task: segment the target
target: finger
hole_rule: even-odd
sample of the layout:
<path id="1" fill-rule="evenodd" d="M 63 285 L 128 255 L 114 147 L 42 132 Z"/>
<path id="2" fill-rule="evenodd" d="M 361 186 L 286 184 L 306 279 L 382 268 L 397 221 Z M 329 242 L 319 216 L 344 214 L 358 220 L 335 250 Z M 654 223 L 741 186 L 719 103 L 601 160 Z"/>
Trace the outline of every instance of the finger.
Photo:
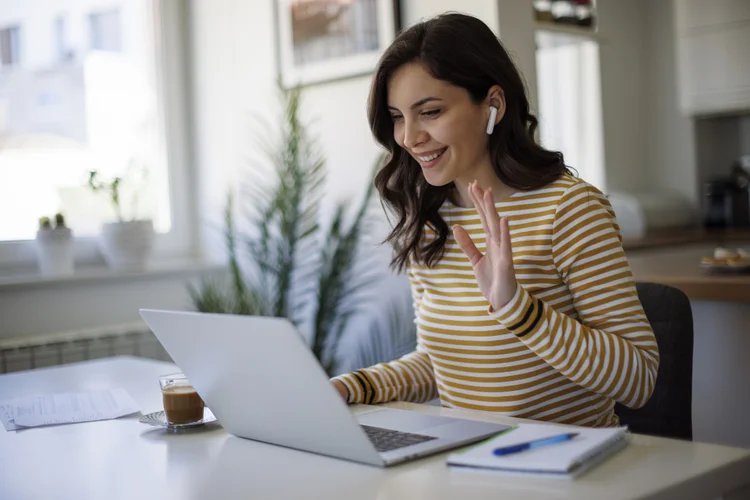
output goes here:
<path id="1" fill-rule="evenodd" d="M 506 259 L 506 262 L 512 262 L 512 244 L 510 235 L 509 224 L 507 217 L 501 217 L 498 222 L 501 237 L 500 242 L 500 248 L 502 256 Z"/>
<path id="2" fill-rule="evenodd" d="M 491 240 L 491 232 L 484 211 L 484 206 L 482 200 L 482 191 L 475 181 L 475 182 L 470 185 L 469 192 L 471 197 L 479 216 L 485 235 L 487 241 Z"/>
<path id="3" fill-rule="evenodd" d="M 475 266 L 483 256 L 481 252 L 479 251 L 471 238 L 464 228 L 456 224 L 453 228 L 454 237 L 462 250 L 469 259 L 472 266 Z"/>
<path id="4" fill-rule="evenodd" d="M 501 234 L 498 228 L 498 216 L 494 201 L 494 198 L 491 187 L 484 192 L 485 216 L 487 220 L 487 224 L 490 229 L 490 235 L 493 241 L 499 245 Z"/>

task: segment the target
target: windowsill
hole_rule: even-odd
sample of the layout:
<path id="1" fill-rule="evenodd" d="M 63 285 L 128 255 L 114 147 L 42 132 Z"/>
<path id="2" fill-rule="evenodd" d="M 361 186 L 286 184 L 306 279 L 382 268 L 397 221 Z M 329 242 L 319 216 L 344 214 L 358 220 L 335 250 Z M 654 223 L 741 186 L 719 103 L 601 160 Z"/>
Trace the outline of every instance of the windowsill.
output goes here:
<path id="1" fill-rule="evenodd" d="M 225 265 L 194 259 L 159 261 L 153 263 L 144 271 L 119 271 L 113 270 L 103 265 L 90 265 L 77 267 L 74 274 L 66 276 L 43 276 L 33 267 L 26 267 L 18 269 L 0 276 L 0 291 L 8 291 L 18 289 L 63 287 L 71 285 L 86 284 L 97 284 L 129 281 L 177 276 L 188 276 L 210 272 L 220 271 Z"/>

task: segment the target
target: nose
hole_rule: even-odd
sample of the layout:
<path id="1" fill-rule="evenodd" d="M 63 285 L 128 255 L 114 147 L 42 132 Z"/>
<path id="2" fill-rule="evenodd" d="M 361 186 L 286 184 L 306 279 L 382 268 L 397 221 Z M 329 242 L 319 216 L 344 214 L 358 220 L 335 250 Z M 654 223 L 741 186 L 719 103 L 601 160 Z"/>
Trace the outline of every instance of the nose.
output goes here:
<path id="1" fill-rule="evenodd" d="M 404 119 L 403 138 L 403 144 L 408 149 L 412 149 L 427 141 L 427 134 L 423 129 L 419 120 L 412 120 Z"/>

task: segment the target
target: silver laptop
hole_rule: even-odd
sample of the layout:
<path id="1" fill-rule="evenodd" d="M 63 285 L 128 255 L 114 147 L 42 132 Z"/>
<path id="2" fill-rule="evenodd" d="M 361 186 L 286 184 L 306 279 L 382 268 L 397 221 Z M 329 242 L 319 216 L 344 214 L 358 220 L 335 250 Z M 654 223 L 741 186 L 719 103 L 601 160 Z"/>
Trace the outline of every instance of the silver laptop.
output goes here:
<path id="1" fill-rule="evenodd" d="M 378 466 L 389 466 L 478 441 L 507 429 L 506 425 L 424 414 L 372 406 L 370 411 L 354 416 L 329 381 L 328 377 L 295 327 L 286 319 L 276 318 L 149 310 L 140 310 L 141 315 L 174 361 L 186 375 L 225 429 L 230 433 L 240 437 Z"/>

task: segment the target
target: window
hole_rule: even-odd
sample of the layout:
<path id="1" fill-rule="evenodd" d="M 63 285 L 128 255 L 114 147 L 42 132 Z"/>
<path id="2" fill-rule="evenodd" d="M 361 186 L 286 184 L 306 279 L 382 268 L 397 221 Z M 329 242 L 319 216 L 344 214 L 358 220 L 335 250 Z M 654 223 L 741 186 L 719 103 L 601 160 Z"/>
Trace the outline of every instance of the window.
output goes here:
<path id="1" fill-rule="evenodd" d="M 110 11 L 89 14 L 90 30 L 90 49 L 97 50 L 117 52 L 121 51 L 121 34 L 120 15 L 119 10 L 114 10 Z"/>
<path id="2" fill-rule="evenodd" d="M 173 213 L 188 213 L 186 169 L 166 160 L 184 158 L 184 130 L 181 123 L 168 127 L 174 112 L 166 108 L 164 96 L 170 95 L 170 102 L 183 103 L 182 53 L 174 33 L 182 29 L 179 2 L 152 0 L 123 0 L 115 11 L 110 0 L 59 0 L 51 13 L 45 0 L 0 0 L 0 27 L 10 17 L 24 30 L 26 39 L 36 41 L 24 49 L 24 62 L 12 71 L 0 72 L 0 265 L 32 264 L 34 256 L 30 243 L 35 237 L 39 218 L 62 212 L 76 235 L 78 256 L 96 256 L 94 237 L 98 235 L 102 223 L 117 219 L 105 195 L 91 192 L 86 186 L 89 170 L 98 170 L 103 177 L 123 177 L 121 201 L 124 218 L 152 218 L 157 232 L 157 252 L 178 253 L 189 245 L 187 221 L 181 219 L 176 228 Z M 121 30 L 120 13 L 130 21 Z M 164 60 L 171 61 L 168 68 L 161 65 Z"/>
<path id="3" fill-rule="evenodd" d="M 536 32 L 537 49 L 536 53 L 541 141 L 545 147 L 562 152 L 568 165 L 574 168 L 583 179 L 602 190 L 606 189 L 599 59 L 599 46 L 595 40 L 588 37 L 548 31 L 541 29 Z"/>
<path id="4" fill-rule="evenodd" d="M 63 63 L 74 58 L 74 53 L 71 49 L 68 40 L 68 26 L 67 19 L 64 15 L 60 15 L 55 19 L 53 28 L 54 30 L 54 48 L 59 62 Z"/>
<path id="5" fill-rule="evenodd" d="M 20 61 L 20 30 L 18 26 L 0 29 L 0 66 L 4 67 L 17 65 Z"/>

